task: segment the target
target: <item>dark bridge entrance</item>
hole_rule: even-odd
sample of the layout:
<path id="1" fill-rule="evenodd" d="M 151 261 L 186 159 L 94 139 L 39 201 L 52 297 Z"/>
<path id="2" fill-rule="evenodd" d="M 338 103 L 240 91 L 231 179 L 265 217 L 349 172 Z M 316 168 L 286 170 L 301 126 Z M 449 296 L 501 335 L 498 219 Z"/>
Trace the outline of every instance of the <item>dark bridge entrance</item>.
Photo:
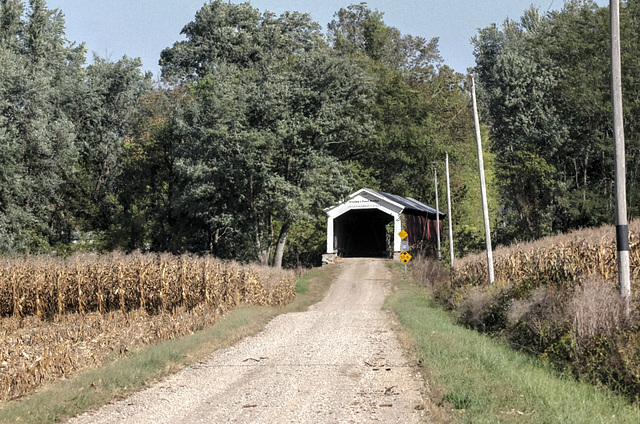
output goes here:
<path id="1" fill-rule="evenodd" d="M 431 207 L 410 197 L 398 196 L 371 189 L 363 188 L 343 199 L 340 203 L 326 209 L 327 217 L 327 249 L 323 257 L 323 263 L 329 263 L 339 256 L 354 256 L 369 257 L 398 256 L 403 248 L 400 232 L 404 229 L 408 232 L 409 248 L 417 248 L 435 238 L 437 214 L 440 214 L 440 224 L 442 229 L 442 219 L 445 215 Z"/>
<path id="2" fill-rule="evenodd" d="M 389 245 L 392 240 L 387 235 L 386 226 L 393 221 L 393 216 L 376 209 L 358 209 L 349 211 L 336 218 L 334 222 L 336 239 L 335 247 L 340 255 L 347 257 L 381 257 L 388 256 L 392 249 Z"/>

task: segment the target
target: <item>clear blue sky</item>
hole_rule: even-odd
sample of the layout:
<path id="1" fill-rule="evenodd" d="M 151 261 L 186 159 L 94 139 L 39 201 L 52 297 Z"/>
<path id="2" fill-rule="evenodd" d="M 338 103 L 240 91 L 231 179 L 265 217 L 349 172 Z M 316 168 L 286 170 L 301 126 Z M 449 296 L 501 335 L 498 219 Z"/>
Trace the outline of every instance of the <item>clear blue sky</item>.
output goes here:
<path id="1" fill-rule="evenodd" d="M 205 4 L 203 0 L 47 0 L 48 8 L 59 8 L 66 16 L 67 39 L 78 43 L 85 42 L 88 49 L 90 62 L 93 52 L 116 61 L 125 55 L 142 59 L 144 69 L 152 71 L 155 77 L 159 75 L 158 59 L 161 51 L 182 38 L 180 32 L 184 25 L 193 20 L 195 13 Z M 525 9 L 533 4 L 543 12 L 561 8 L 564 0 L 370 0 L 366 2 L 370 8 L 384 13 L 385 24 L 398 28 L 403 33 L 427 38 L 438 37 L 440 51 L 445 63 L 457 71 L 465 73 L 468 67 L 474 66 L 473 49 L 469 41 L 476 33 L 478 28 L 483 28 L 492 23 L 502 23 L 506 18 L 519 19 Z M 339 9 L 360 1 L 316 0 L 250 0 L 251 5 L 262 11 L 268 10 L 278 14 L 288 10 L 296 10 L 307 13 L 326 30 L 327 25 Z M 609 0 L 596 0 L 600 6 L 608 6 Z M 231 0 L 232 4 L 245 1 Z"/>

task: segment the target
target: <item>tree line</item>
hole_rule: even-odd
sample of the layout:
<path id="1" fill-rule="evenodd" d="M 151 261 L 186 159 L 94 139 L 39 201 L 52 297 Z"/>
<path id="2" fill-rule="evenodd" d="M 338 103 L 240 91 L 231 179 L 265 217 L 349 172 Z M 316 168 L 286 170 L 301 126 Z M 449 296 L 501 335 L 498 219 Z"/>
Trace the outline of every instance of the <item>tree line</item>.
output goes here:
<path id="1" fill-rule="evenodd" d="M 162 77 L 154 82 L 150 74 L 142 72 L 140 60 L 124 57 L 116 63 L 96 56 L 87 66 L 85 47 L 66 40 L 63 11 L 48 9 L 44 0 L 0 0 L 0 250 L 3 254 L 54 251 L 64 254 L 77 250 L 136 250 L 211 253 L 218 257 L 288 266 L 314 263 L 324 249 L 325 217 L 322 210 L 356 189 L 366 186 L 435 203 L 432 168 L 443 168 L 444 153 L 449 150 L 457 177 L 453 200 L 459 205 L 456 218 L 467 249 L 473 249 L 482 234 L 473 218 L 479 206 L 473 174 L 473 124 L 464 77 L 442 63 L 436 41 L 405 35 L 384 23 L 383 14 L 359 3 L 339 10 L 325 33 L 306 13 L 288 12 L 281 15 L 219 0 L 206 3 L 182 30 L 183 39 L 164 49 L 160 58 Z"/>
<path id="2" fill-rule="evenodd" d="M 219 0 L 206 3 L 182 29 L 182 39 L 160 53 L 161 75 L 155 81 L 138 60 L 125 57 L 115 62 L 95 56 L 88 65 L 85 46 L 66 40 L 63 12 L 48 9 L 44 0 L 0 0 L 0 253 L 21 253 L 125 250 L 210 253 L 222 258 L 289 266 L 315 264 L 323 253 L 326 221 L 323 210 L 358 188 L 367 187 L 416 198 L 434 205 L 433 169 L 443 176 L 445 152 L 450 153 L 454 230 L 457 255 L 484 248 L 473 121 L 467 77 L 442 63 L 437 40 L 406 35 L 384 23 L 384 15 L 362 3 L 339 9 L 325 31 L 305 13 L 287 12 L 281 15 Z M 608 45 L 608 10 L 589 0 L 571 0 L 560 10 L 543 13 L 532 7 L 521 18 L 480 29 L 473 41 L 479 92 L 492 229 L 499 243 L 536 239 L 545 235 L 612 221 L 614 208 Z M 640 144 L 635 121 L 640 80 L 636 54 L 640 37 L 640 3 L 628 0 L 621 9 L 629 207 L 631 217 L 639 212 Z"/>

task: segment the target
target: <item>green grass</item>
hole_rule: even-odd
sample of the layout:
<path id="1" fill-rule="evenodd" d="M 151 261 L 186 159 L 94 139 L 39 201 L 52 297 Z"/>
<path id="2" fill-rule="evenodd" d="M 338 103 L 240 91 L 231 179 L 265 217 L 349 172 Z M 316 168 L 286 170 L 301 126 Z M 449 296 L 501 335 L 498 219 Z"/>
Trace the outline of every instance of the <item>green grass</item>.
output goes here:
<path id="1" fill-rule="evenodd" d="M 448 411 L 451 419 L 456 422 L 478 423 L 640 423 L 640 410 L 622 397 L 587 384 L 579 383 L 569 378 L 561 378 L 548 366 L 536 359 L 515 351 L 501 342 L 455 324 L 449 315 L 432 300 L 427 293 L 412 282 L 397 282 L 395 292 L 387 299 L 386 306 L 393 311 L 413 342 L 417 355 L 423 366 L 428 393 L 432 395 L 432 401 Z"/>
<path id="2" fill-rule="evenodd" d="M 284 308 L 250 306 L 244 305 L 234 310 L 217 323 L 207 328 L 185 337 L 148 346 L 130 352 L 126 358 L 114 359 L 100 367 L 83 372 L 70 378 L 48 386 L 33 394 L 11 402 L 0 402 L 0 423 L 18 422 L 25 423 L 45 423 L 58 422 L 66 418 L 95 408 L 144 388 L 151 383 L 184 367 L 204 359 L 215 350 L 235 343 L 243 338 L 258 332 L 275 316 L 282 313 L 303 311 L 309 306 L 321 300 L 339 272 L 339 265 L 334 265 L 313 271 L 297 279 L 296 299 Z"/>
<path id="3" fill-rule="evenodd" d="M 322 269 L 318 269 L 307 273 L 297 278 L 296 283 L 296 294 L 303 294 L 308 292 L 309 288 L 310 281 L 311 281 L 324 271 Z"/>

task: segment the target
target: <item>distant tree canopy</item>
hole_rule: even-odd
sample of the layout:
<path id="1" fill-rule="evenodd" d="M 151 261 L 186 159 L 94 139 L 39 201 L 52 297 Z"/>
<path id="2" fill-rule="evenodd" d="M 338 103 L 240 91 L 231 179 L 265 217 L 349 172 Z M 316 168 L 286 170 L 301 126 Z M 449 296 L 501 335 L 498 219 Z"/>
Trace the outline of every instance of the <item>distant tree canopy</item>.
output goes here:
<path id="1" fill-rule="evenodd" d="M 493 25 L 481 30 L 474 41 L 478 75 L 486 120 L 491 131 L 502 204 L 500 239 L 505 242 L 521 239 L 533 239 L 574 228 L 612 222 L 614 214 L 613 152 L 609 66 L 609 9 L 599 7 L 592 1 L 567 1 L 561 11 L 542 14 L 535 8 L 528 10 L 518 22 L 507 19 L 501 27 Z M 623 2 L 621 10 L 624 109 L 626 128 L 629 211 L 631 216 L 639 216 L 640 138 L 637 128 L 638 104 L 636 100 L 640 91 L 640 70 L 637 52 L 640 48 L 640 3 L 635 0 Z"/>
<path id="2" fill-rule="evenodd" d="M 180 227 L 175 229 L 185 244 L 171 248 L 214 252 L 218 254 L 257 258 L 261 263 L 281 266 L 286 241 L 292 225 L 310 218 L 345 194 L 349 189 L 347 168 L 334 153 L 343 145 L 350 145 L 369 133 L 371 125 L 365 109 L 372 96 L 370 79 L 359 64 L 346 60 L 325 44 L 318 25 L 306 15 L 296 12 L 286 13 L 278 17 L 268 12 L 261 13 L 247 4 L 231 5 L 220 0 L 205 5 L 182 31 L 187 38 L 162 52 L 163 75 L 187 87 L 189 94 L 188 104 L 174 115 L 174 136 L 180 140 L 174 151 L 176 179 L 170 202 L 180 216 Z"/>
<path id="3" fill-rule="evenodd" d="M 399 30 L 384 24 L 382 13 L 369 9 L 362 3 L 338 11 L 329 26 L 329 39 L 334 47 L 343 54 L 364 63 L 375 82 L 374 99 L 369 108 L 374 124 L 374 130 L 370 138 L 364 139 L 342 157 L 354 167 L 359 186 L 365 186 L 401 195 L 414 197 L 435 206 L 434 168 L 440 173 L 439 184 L 445 181 L 444 174 L 445 153 L 449 152 L 451 162 L 454 229 L 459 253 L 478 249 L 483 243 L 482 215 L 473 118 L 465 77 L 442 63 L 437 46 L 438 40 L 402 35 Z M 486 165 L 488 185 L 493 187 L 493 166 L 491 156 L 487 151 Z M 493 189 L 489 191 L 491 210 L 497 212 L 496 193 Z M 442 184 L 438 189 L 441 195 L 447 192 Z M 445 203 L 441 197 L 441 203 L 443 210 Z"/>

